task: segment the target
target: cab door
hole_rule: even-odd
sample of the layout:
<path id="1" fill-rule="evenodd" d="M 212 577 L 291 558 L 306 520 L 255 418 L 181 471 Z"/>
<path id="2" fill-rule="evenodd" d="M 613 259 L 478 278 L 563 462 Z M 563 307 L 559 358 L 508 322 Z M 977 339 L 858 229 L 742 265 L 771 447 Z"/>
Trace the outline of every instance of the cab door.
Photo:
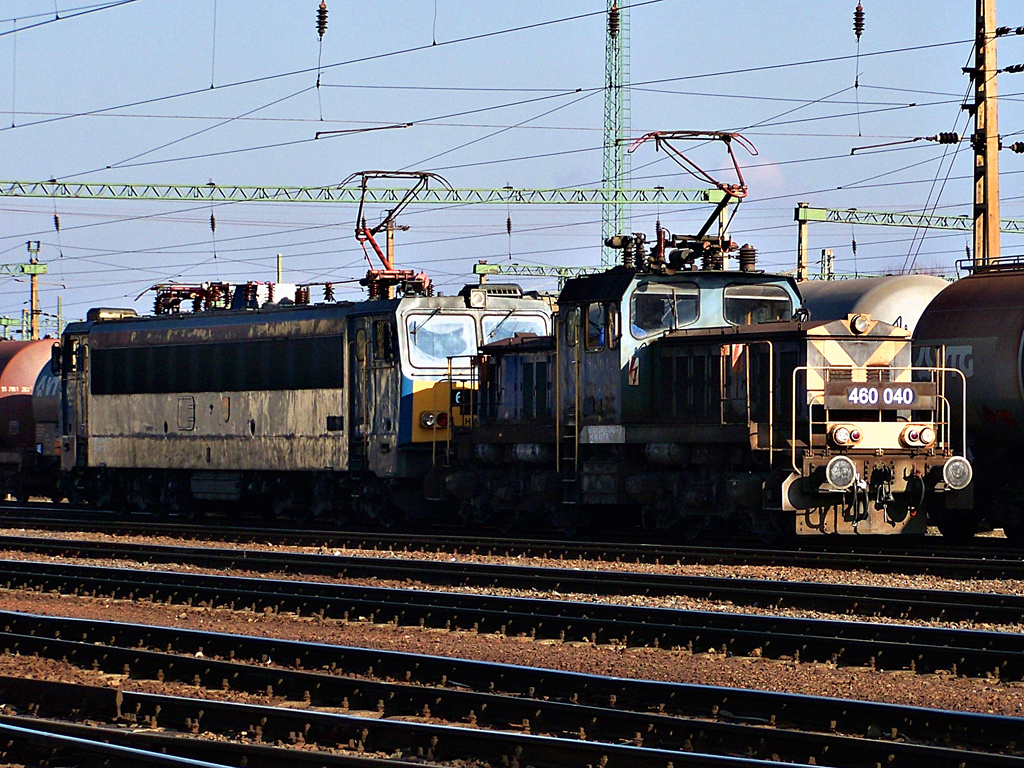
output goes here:
<path id="1" fill-rule="evenodd" d="M 396 468 L 397 424 L 398 403 L 400 395 L 396 340 L 391 316 L 364 316 L 353 319 L 351 328 L 350 385 L 350 467 L 353 471 L 367 471 L 379 477 L 393 477 Z"/>
<path id="2" fill-rule="evenodd" d="M 62 395 L 61 406 L 62 435 L 61 440 L 61 467 L 63 471 L 71 471 L 77 466 L 87 466 L 88 452 L 89 349 L 87 334 L 64 336 L 61 351 Z"/>

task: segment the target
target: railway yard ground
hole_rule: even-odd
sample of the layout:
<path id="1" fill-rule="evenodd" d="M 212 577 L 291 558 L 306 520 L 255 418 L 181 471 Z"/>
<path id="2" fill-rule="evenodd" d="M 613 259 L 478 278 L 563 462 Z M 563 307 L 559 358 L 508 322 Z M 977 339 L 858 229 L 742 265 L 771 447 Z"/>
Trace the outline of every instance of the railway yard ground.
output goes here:
<path id="1" fill-rule="evenodd" d="M 272 765 L 286 748 L 324 765 L 372 759 L 455 765 L 711 765 L 722 756 L 817 765 L 1008 765 L 1023 761 L 1024 678 L 1024 567 L 1000 548 L 980 546 L 964 558 L 896 554 L 857 561 L 849 552 L 812 551 L 793 558 L 729 558 L 698 547 L 665 548 L 656 556 L 592 553 L 558 545 L 497 547 L 361 540 L 358 536 L 305 534 L 291 543 L 277 531 L 220 540 L 216 530 L 134 533 L 13 527 L 0 529 L 0 690 L 4 698 L 0 730 L 44 724 L 49 739 L 75 739 L 98 730 L 153 738 L 121 744 L 111 735 L 104 749 L 140 749 L 151 755 L 202 742 L 241 749 L 247 765 Z M 10 738 L 6 764 L 28 764 L 41 748 Z M 234 765 L 234 755 L 184 751 L 181 756 Z"/>

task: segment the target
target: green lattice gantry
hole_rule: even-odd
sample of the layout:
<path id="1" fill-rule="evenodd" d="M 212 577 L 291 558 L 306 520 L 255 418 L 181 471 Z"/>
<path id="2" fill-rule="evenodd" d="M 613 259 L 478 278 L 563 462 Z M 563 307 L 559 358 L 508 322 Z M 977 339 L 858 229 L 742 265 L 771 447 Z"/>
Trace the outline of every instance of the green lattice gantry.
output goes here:
<path id="1" fill-rule="evenodd" d="M 0 181 L 0 197 L 127 200 L 176 202 L 273 202 L 358 204 L 363 190 L 359 187 L 253 186 L 209 184 L 196 185 L 39 181 Z M 530 189 L 525 188 L 469 189 L 427 188 L 417 193 L 411 202 L 420 205 L 533 204 L 564 205 L 604 205 L 612 203 L 639 204 L 716 204 L 722 197 L 721 191 L 706 189 L 632 189 L 574 188 Z M 406 188 L 368 188 L 366 202 L 377 204 L 397 203 L 408 192 Z"/>

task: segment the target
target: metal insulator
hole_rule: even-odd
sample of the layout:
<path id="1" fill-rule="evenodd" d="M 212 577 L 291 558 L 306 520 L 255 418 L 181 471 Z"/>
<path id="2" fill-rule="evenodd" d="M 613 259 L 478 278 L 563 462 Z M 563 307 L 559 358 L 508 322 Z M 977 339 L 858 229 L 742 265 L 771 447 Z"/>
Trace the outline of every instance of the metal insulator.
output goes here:
<path id="1" fill-rule="evenodd" d="M 324 286 L 324 301 L 328 303 L 335 301 L 335 295 L 332 282 L 327 282 Z"/>
<path id="2" fill-rule="evenodd" d="M 56 212 L 53 217 L 55 229 L 59 234 L 61 225 L 59 216 Z"/>
<path id="3" fill-rule="evenodd" d="M 317 11 L 317 21 L 316 26 L 320 42 L 322 40 L 327 28 L 328 9 L 325 0 L 322 0 Z"/>
<path id="4" fill-rule="evenodd" d="M 859 41 L 863 33 L 865 25 L 865 14 L 861 4 L 859 2 L 854 12 L 854 18 L 853 27 L 857 40 Z"/>
<path id="5" fill-rule="evenodd" d="M 215 216 L 211 211 L 210 220 L 210 227 L 212 232 L 216 232 L 216 221 Z"/>
<path id="6" fill-rule="evenodd" d="M 716 270 L 720 271 L 724 269 L 724 256 L 720 253 L 706 253 L 702 259 L 702 269 L 707 271 Z"/>
<path id="7" fill-rule="evenodd" d="M 739 250 L 739 260 L 740 270 L 744 272 L 751 272 L 755 270 L 756 266 L 756 249 L 749 244 L 743 244 Z"/>
<path id="8" fill-rule="evenodd" d="M 617 7 L 617 4 L 613 4 L 609 11 L 608 26 L 609 38 L 613 40 L 617 38 L 619 30 L 620 20 L 620 13 Z"/>

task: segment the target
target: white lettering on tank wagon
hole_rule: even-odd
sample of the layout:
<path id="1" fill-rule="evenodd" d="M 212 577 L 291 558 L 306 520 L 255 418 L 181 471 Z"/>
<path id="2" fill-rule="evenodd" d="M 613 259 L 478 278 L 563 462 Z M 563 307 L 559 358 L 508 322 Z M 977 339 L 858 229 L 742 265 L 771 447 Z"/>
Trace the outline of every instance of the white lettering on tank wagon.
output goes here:
<path id="1" fill-rule="evenodd" d="M 972 345 L 946 346 L 946 356 L 945 365 L 960 370 L 966 378 L 971 378 L 973 374 L 973 367 L 974 357 Z M 930 367 L 934 365 L 935 353 L 933 347 L 922 347 L 919 351 L 916 365 L 920 367 Z"/>

